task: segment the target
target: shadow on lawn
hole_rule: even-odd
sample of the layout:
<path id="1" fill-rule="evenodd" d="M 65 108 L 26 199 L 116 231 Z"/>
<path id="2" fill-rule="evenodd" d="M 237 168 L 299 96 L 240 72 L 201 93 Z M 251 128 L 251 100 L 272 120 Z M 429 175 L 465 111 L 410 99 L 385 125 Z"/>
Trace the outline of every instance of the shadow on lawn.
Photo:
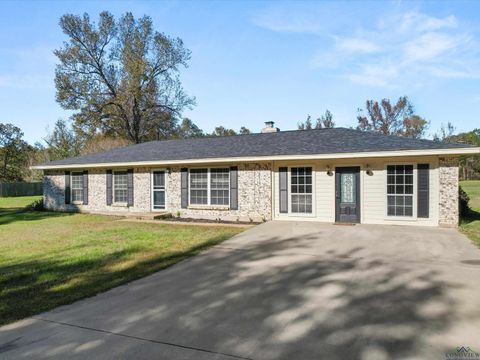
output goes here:
<path id="1" fill-rule="evenodd" d="M 85 297 L 91 296 L 132 280 L 137 279 L 174 264 L 224 240 L 223 236 L 218 236 L 200 245 L 192 247 L 185 251 L 171 252 L 128 266 L 122 266 L 122 262 L 127 262 L 140 248 L 118 251 L 106 255 L 100 254 L 94 258 L 65 262 L 60 253 L 48 258 L 19 262 L 12 265 L 0 266 L 0 324 L 7 323 L 49 310 L 60 305 L 67 304 Z M 76 249 L 69 248 L 64 251 L 71 251 Z"/>
<path id="2" fill-rule="evenodd" d="M 49 218 L 70 216 L 75 213 L 59 212 L 37 211 L 29 211 L 20 208 L 16 209 L 14 208 L 8 209 L 2 208 L 4 209 L 0 209 L 0 225 L 4 225 L 12 223 L 19 221 L 34 221 Z"/>
<path id="3" fill-rule="evenodd" d="M 54 212 L 45 210 L 39 211 L 28 209 L 32 206 L 37 203 L 35 201 L 30 204 L 24 207 L 0 207 L 0 225 L 4 225 L 12 223 L 19 221 L 32 221 L 41 220 L 47 218 L 62 217 L 69 216 L 79 211 L 78 207 L 71 205 L 72 208 L 70 212 Z"/>
<path id="4" fill-rule="evenodd" d="M 463 223 L 469 223 L 473 221 L 480 221 L 480 212 L 477 211 L 472 209 L 469 209 L 468 215 L 463 219 L 462 220 Z"/>
<path id="5" fill-rule="evenodd" d="M 121 329 L 122 333 L 251 358 L 276 359 L 371 359 L 430 358 L 429 351 L 437 350 L 426 344 L 425 339 L 432 333 L 440 333 L 451 325 L 454 318 L 455 301 L 447 295 L 447 289 L 456 286 L 440 280 L 436 271 L 425 267 L 412 267 L 407 263 L 391 262 L 382 258 L 363 259 L 359 254 L 363 247 L 353 245 L 350 250 L 342 252 L 331 251 L 320 256 L 311 256 L 302 252 L 302 248 L 312 241 L 318 241 L 318 236 L 307 235 L 284 238 L 261 238 L 257 245 L 233 251 L 211 251 L 180 267 L 174 269 L 165 276 L 161 273 L 141 280 L 132 288 L 86 301 L 56 312 L 64 322 L 81 325 L 95 322 L 105 330 Z M 53 271 L 74 270 L 76 266 L 92 267 L 101 264 L 105 272 L 101 275 L 113 282 L 133 272 L 139 277 L 144 267 L 162 267 L 163 258 L 151 259 L 149 263 L 118 271 L 108 271 L 108 264 L 126 254 L 119 253 L 96 259 L 97 263 L 71 264 L 52 263 L 20 264 L 15 266 L 51 267 Z M 107 355 L 116 350 L 100 339 L 94 350 L 84 346 L 79 354 L 86 358 L 97 355 L 103 350 Z M 66 356 L 80 347 L 81 343 L 53 344 L 47 349 Z M 130 356 L 141 352 L 142 342 L 133 342 L 116 355 Z M 19 288 L 12 293 L 11 301 L 33 295 Z M 51 286 L 39 286 L 39 296 L 57 296 L 48 290 Z M 74 296 L 78 289 L 65 289 L 57 293 L 63 297 Z M 93 288 L 92 279 L 85 278 L 79 289 Z M 30 274 L 25 270 L 28 281 L 38 281 L 41 273 Z M 174 262 L 186 256 L 182 254 L 170 254 Z M 200 251 L 200 247 L 192 250 L 187 254 Z M 28 313 L 28 306 L 20 317 Z"/>

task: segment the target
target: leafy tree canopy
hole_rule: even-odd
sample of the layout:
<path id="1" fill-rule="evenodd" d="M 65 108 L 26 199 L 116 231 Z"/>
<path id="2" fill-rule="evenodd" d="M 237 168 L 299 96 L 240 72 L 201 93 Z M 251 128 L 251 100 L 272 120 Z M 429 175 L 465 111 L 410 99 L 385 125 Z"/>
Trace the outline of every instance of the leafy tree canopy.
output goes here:
<path id="1" fill-rule="evenodd" d="M 238 133 L 233 129 L 229 129 L 222 126 L 217 126 L 211 134 L 208 135 L 213 136 L 229 136 L 250 134 L 251 132 L 249 129 L 243 126 L 240 129 Z"/>
<path id="2" fill-rule="evenodd" d="M 249 129 L 244 126 L 242 126 L 239 131 L 239 134 L 242 135 L 251 134 L 251 133 L 250 129 Z"/>
<path id="3" fill-rule="evenodd" d="M 8 124 L 0 123 L 0 164 L 1 168 L 0 177 L 0 182 L 7 182 L 22 181 L 25 171 L 28 167 L 28 153 L 30 149 L 28 145 L 23 139 L 23 133 L 20 128 L 12 124 Z"/>
<path id="4" fill-rule="evenodd" d="M 176 131 L 176 138 L 184 138 L 197 137 L 201 137 L 205 135 L 202 129 L 201 129 L 195 124 L 194 124 L 192 120 L 188 118 L 184 118 L 178 127 Z"/>
<path id="5" fill-rule="evenodd" d="M 457 134 L 455 134 L 455 127 L 450 122 L 446 125 L 442 124 L 439 132 L 434 135 L 434 140 L 449 143 L 460 143 L 478 146 L 480 146 L 480 129 L 475 129 L 471 131 Z M 460 156 L 459 163 L 459 168 L 460 178 L 464 180 L 480 179 L 480 155 L 470 155 L 466 156 Z"/>
<path id="6" fill-rule="evenodd" d="M 297 128 L 300 130 L 323 129 L 321 128 L 331 128 L 335 127 L 335 123 L 333 119 L 333 114 L 327 109 L 324 114 L 317 118 L 315 124 L 313 124 L 312 120 L 310 115 L 308 115 L 306 120 L 297 124 Z"/>
<path id="7" fill-rule="evenodd" d="M 73 130 L 64 119 L 57 120 L 53 129 L 44 139 L 44 140 L 48 146 L 47 150 L 48 156 L 51 161 L 80 155 L 81 143 Z"/>
<path id="8" fill-rule="evenodd" d="M 56 99 L 63 108 L 76 111 L 72 117 L 78 131 L 91 136 L 98 131 L 106 135 L 122 137 L 136 143 L 161 137 L 172 132 L 177 117 L 184 109 L 194 105 L 194 100 L 184 92 L 179 77 L 180 68 L 187 66 L 191 52 L 185 48 L 181 39 L 173 38 L 154 30 L 151 18 L 146 16 L 136 19 L 129 11 L 116 21 L 109 12 L 101 12 L 98 24 L 92 22 L 88 14 L 81 16 L 67 14 L 60 19 L 60 27 L 68 38 L 62 48 L 56 50 L 55 54 L 60 61 L 55 71 Z"/>
<path id="9" fill-rule="evenodd" d="M 433 140 L 439 142 L 452 142 L 453 138 L 452 138 L 455 132 L 455 128 L 451 122 L 449 122 L 445 125 L 442 123 L 440 128 L 438 132 L 433 135 Z"/>
<path id="10" fill-rule="evenodd" d="M 357 119 L 358 122 L 357 129 L 367 131 L 372 131 L 387 135 L 394 135 L 415 138 L 419 138 L 423 137 L 429 125 L 427 121 L 421 117 L 415 114 L 413 105 L 407 97 L 403 96 L 398 99 L 394 104 L 388 99 L 382 99 L 380 102 L 372 100 L 366 100 L 366 111 L 359 109 Z"/>

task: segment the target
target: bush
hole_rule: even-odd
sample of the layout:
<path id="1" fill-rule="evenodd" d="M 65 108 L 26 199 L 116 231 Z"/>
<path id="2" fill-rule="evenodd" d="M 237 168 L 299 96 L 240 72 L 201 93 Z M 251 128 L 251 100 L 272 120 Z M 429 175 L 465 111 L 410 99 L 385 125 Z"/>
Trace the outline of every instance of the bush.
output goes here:
<path id="1" fill-rule="evenodd" d="M 460 218 L 462 219 L 466 218 L 469 214 L 470 210 L 469 205 L 469 201 L 470 199 L 467 193 L 463 190 L 461 186 L 459 186 L 459 208 Z"/>
<path id="2" fill-rule="evenodd" d="M 161 214 L 154 216 L 154 219 L 162 220 L 166 220 L 171 219 L 174 217 L 172 213 L 164 213 L 162 214 Z"/>
<path id="3" fill-rule="evenodd" d="M 26 211 L 44 211 L 44 208 L 43 199 L 39 199 L 27 205 L 25 208 Z"/>

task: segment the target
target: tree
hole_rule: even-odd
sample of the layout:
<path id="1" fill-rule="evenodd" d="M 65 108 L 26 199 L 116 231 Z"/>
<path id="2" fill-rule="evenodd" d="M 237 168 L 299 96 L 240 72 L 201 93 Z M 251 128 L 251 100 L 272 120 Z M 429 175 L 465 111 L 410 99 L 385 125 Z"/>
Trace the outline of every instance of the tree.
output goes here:
<path id="1" fill-rule="evenodd" d="M 358 124 L 357 129 L 367 131 L 372 131 L 387 135 L 393 135 L 416 138 L 420 138 L 425 132 L 428 126 L 428 122 L 414 113 L 414 107 L 406 96 L 398 98 L 396 103 L 392 105 L 390 99 L 382 99 L 380 103 L 371 99 L 366 101 L 366 116 L 362 109 L 358 109 L 358 117 L 357 115 Z"/>
<path id="2" fill-rule="evenodd" d="M 241 127 L 238 133 L 233 129 L 226 128 L 222 126 L 216 126 L 214 130 L 209 136 L 218 137 L 216 136 L 221 137 L 238 135 L 242 135 L 251 134 L 251 133 L 250 129 L 249 129 L 244 126 Z"/>
<path id="3" fill-rule="evenodd" d="M 210 135 L 215 137 L 216 136 L 222 137 L 226 136 L 230 136 L 237 135 L 236 131 L 235 130 L 226 128 L 222 126 L 216 126 L 214 130 Z"/>
<path id="4" fill-rule="evenodd" d="M 203 130 L 199 128 L 196 124 L 194 124 L 192 120 L 188 118 L 184 118 L 181 123 L 178 127 L 176 133 L 177 133 L 176 137 L 179 138 L 184 138 L 201 137 L 205 136 Z"/>
<path id="5" fill-rule="evenodd" d="M 317 129 L 326 128 L 333 128 L 335 127 L 335 123 L 333 119 L 333 114 L 327 109 L 325 112 L 325 114 L 321 116 L 317 119 L 316 126 Z"/>
<path id="6" fill-rule="evenodd" d="M 461 156 L 459 160 L 460 176 L 461 180 L 467 180 L 480 179 L 480 155 L 473 155 L 469 156 Z M 475 129 L 469 132 L 451 136 L 449 141 L 459 143 L 469 144 L 471 145 L 480 146 L 480 129 Z"/>
<path id="7" fill-rule="evenodd" d="M 48 149 L 46 149 L 44 145 L 37 141 L 33 146 L 29 146 L 29 149 L 27 153 L 27 162 L 25 170 L 22 181 L 33 182 L 43 181 L 43 171 L 41 170 L 30 169 L 31 166 L 44 163 L 49 161 L 49 156 Z"/>
<path id="8" fill-rule="evenodd" d="M 298 130 L 309 130 L 314 129 L 331 128 L 335 127 L 335 123 L 333 120 L 333 115 L 327 108 L 324 115 L 322 115 L 316 119 L 316 122 L 314 126 L 310 115 L 308 115 L 306 120 L 307 121 L 298 123 L 297 126 Z"/>
<path id="9" fill-rule="evenodd" d="M 123 137 L 135 143 L 161 137 L 163 133 L 170 134 L 177 118 L 183 109 L 193 106 L 195 101 L 184 92 L 179 77 L 180 67 L 187 67 L 187 63 L 190 58 L 190 51 L 185 49 L 181 38 L 172 38 L 154 30 L 151 18 L 146 15 L 136 20 L 130 12 L 125 13 L 117 22 L 109 12 L 102 12 L 97 25 L 91 22 L 88 14 L 78 16 L 69 14 L 61 17 L 59 26 L 68 37 L 62 48 L 55 50 L 55 54 L 60 61 L 55 70 L 56 99 L 64 109 L 77 111 L 72 117 L 76 127 L 90 136 L 98 131 L 107 135 Z"/>
<path id="10" fill-rule="evenodd" d="M 80 142 L 72 128 L 69 126 L 65 120 L 59 119 L 55 124 L 53 131 L 48 134 L 44 140 L 48 146 L 47 150 L 48 154 L 50 160 L 56 160 L 70 157 L 79 156 L 81 148 Z"/>
<path id="11" fill-rule="evenodd" d="M 434 135 L 434 140 L 449 143 L 462 143 L 476 146 L 480 146 L 480 129 L 475 129 L 471 131 L 458 134 L 454 134 L 455 130 L 454 126 L 449 122 L 445 127 L 442 123 L 439 133 Z M 459 161 L 459 168 L 460 178 L 464 180 L 480 179 L 480 155 L 472 155 L 468 156 L 460 156 Z"/>
<path id="12" fill-rule="evenodd" d="M 242 126 L 239 131 L 240 136 L 241 135 L 244 135 L 251 134 L 251 133 L 250 129 L 249 129 L 244 126 Z"/>
<path id="13" fill-rule="evenodd" d="M 83 155 L 110 150 L 121 147 L 127 146 L 132 144 L 132 142 L 126 139 L 118 137 L 112 137 L 101 134 L 97 134 L 87 140 L 80 150 L 80 154 Z"/>
<path id="14" fill-rule="evenodd" d="M 451 141 L 451 139 L 455 132 L 455 128 L 451 122 L 448 122 L 447 125 L 441 124 L 441 127 L 438 132 L 433 135 L 433 140 L 439 142 L 447 142 Z"/>
<path id="15" fill-rule="evenodd" d="M 20 128 L 12 124 L 6 124 L 0 123 L 0 156 L 1 166 L 0 181 L 7 182 L 21 181 L 23 178 L 24 172 L 27 167 L 28 154 L 29 148 L 28 144 L 23 139 L 23 133 Z"/>
<path id="16" fill-rule="evenodd" d="M 412 138 L 422 138 L 425 134 L 427 128 L 429 124 L 426 120 L 421 117 L 417 115 L 413 115 L 404 119 L 403 124 L 403 128 L 401 134 L 402 136 Z"/>
<path id="17" fill-rule="evenodd" d="M 297 125 L 298 130 L 310 130 L 314 127 L 313 126 L 311 119 L 311 117 L 312 116 L 308 115 L 306 120 L 304 121 L 306 122 L 299 122 Z"/>

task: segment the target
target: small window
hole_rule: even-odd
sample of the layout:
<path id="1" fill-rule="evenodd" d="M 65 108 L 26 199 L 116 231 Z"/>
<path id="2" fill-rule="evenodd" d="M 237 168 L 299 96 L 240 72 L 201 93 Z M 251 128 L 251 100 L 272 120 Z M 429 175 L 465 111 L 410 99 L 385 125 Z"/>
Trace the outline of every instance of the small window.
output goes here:
<path id="1" fill-rule="evenodd" d="M 71 201 L 75 203 L 82 202 L 83 202 L 83 173 L 79 172 L 72 172 L 71 177 Z"/>
<path id="2" fill-rule="evenodd" d="M 128 197 L 128 187 L 127 172 L 125 171 L 117 171 L 113 173 L 114 201 L 114 202 L 119 203 L 127 203 Z"/>
<path id="3" fill-rule="evenodd" d="M 195 205 L 208 205 L 208 169 L 190 169 L 190 204 Z"/>
<path id="4" fill-rule="evenodd" d="M 153 193 L 153 209 L 157 210 L 161 209 L 165 209 L 165 171 L 155 171 L 152 173 L 153 181 L 153 185 L 152 189 Z"/>
<path id="5" fill-rule="evenodd" d="M 291 169 L 291 213 L 312 213 L 312 167 L 296 167 Z"/>
<path id="6" fill-rule="evenodd" d="M 229 169 L 227 168 L 225 169 L 211 169 L 210 174 L 210 187 L 211 205 L 229 205 L 229 192 L 230 184 L 229 173 Z"/>
<path id="7" fill-rule="evenodd" d="M 391 165 L 387 167 L 387 212 L 388 216 L 413 216 L 413 165 Z"/>

